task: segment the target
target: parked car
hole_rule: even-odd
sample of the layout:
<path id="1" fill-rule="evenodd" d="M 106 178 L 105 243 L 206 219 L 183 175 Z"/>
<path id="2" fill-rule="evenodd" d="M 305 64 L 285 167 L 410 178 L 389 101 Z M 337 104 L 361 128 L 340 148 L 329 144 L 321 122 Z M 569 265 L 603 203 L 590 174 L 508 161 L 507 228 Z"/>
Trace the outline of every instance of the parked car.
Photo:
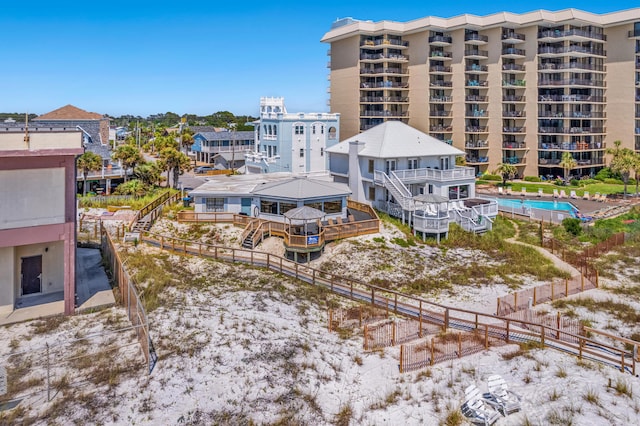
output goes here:
<path id="1" fill-rule="evenodd" d="M 212 166 L 199 166 L 195 168 L 195 173 L 198 174 L 203 174 L 214 170 L 214 167 Z"/>

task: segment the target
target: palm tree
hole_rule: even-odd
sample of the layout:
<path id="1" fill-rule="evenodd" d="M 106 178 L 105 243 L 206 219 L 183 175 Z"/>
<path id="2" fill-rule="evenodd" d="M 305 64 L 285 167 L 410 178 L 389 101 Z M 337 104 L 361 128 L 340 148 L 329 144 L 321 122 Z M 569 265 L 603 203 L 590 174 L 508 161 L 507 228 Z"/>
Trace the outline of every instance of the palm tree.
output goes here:
<path id="1" fill-rule="evenodd" d="M 112 156 L 115 160 L 120 160 L 123 168 L 125 172 L 124 179 L 126 183 L 127 179 L 127 169 L 131 168 L 133 173 L 135 174 L 135 166 L 143 160 L 143 158 L 137 147 L 134 145 L 129 144 L 125 144 L 118 147 Z"/>
<path id="2" fill-rule="evenodd" d="M 161 150 L 159 155 L 161 167 L 167 172 L 167 181 L 169 186 L 171 172 L 173 172 L 173 188 L 177 188 L 179 175 L 181 175 L 184 171 L 189 169 L 191 165 L 190 159 L 183 153 L 172 147 L 168 147 Z"/>
<path id="3" fill-rule="evenodd" d="M 189 153 L 188 152 L 190 148 L 194 143 L 195 142 L 193 136 L 193 132 L 194 131 L 187 127 L 185 127 L 180 134 L 180 141 L 181 146 L 185 148 L 185 153 Z"/>
<path id="4" fill-rule="evenodd" d="M 577 166 L 577 161 L 573 157 L 571 153 L 567 151 L 563 152 L 561 160 L 559 164 L 563 169 L 564 173 L 564 180 L 566 184 L 569 172 Z"/>
<path id="5" fill-rule="evenodd" d="M 640 152 L 636 152 L 634 156 L 635 161 L 634 164 L 634 168 L 636 185 L 636 189 L 635 193 L 637 198 L 639 194 L 638 190 L 639 188 L 640 174 Z"/>
<path id="6" fill-rule="evenodd" d="M 613 155 L 610 165 L 610 169 L 615 172 L 621 175 L 624 185 L 624 196 L 626 199 L 627 193 L 627 187 L 629 179 L 631 175 L 631 171 L 636 169 L 636 153 L 628 148 L 620 148 L 621 144 L 621 141 L 614 141 L 615 149 L 607 149 L 607 153 Z"/>
<path id="7" fill-rule="evenodd" d="M 103 161 L 101 156 L 91 151 L 87 151 L 81 155 L 77 158 L 76 163 L 77 170 L 81 171 L 83 176 L 83 196 L 86 196 L 87 188 L 86 183 L 87 177 L 89 172 L 93 171 L 97 171 L 101 170 L 103 165 Z"/>
<path id="8" fill-rule="evenodd" d="M 496 169 L 496 173 L 502 176 L 503 182 L 503 186 L 505 186 L 508 180 L 513 179 L 517 173 L 517 169 L 514 165 L 505 163 L 500 163 Z"/>
<path id="9" fill-rule="evenodd" d="M 161 174 L 164 169 L 156 162 L 150 162 L 148 163 L 143 163 L 139 165 L 135 173 L 138 178 L 146 185 L 155 185 L 159 184 Z"/>

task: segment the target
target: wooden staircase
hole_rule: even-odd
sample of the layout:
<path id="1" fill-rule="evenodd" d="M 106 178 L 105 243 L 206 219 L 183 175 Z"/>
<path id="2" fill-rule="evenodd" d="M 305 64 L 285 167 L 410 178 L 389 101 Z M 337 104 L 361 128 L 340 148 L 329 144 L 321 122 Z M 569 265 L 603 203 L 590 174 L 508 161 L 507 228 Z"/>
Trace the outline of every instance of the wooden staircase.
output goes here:
<path id="1" fill-rule="evenodd" d="M 256 230 L 251 230 L 247 236 L 245 238 L 242 243 L 242 247 L 245 248 L 249 249 L 253 249 L 255 248 L 253 242 L 253 237 L 256 232 Z"/>

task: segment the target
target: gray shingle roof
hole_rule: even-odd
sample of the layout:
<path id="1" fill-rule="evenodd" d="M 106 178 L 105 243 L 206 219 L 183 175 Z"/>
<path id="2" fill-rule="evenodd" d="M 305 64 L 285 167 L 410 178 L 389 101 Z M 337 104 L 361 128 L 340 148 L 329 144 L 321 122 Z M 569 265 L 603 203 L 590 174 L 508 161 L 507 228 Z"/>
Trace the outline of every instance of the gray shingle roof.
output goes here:
<path id="1" fill-rule="evenodd" d="M 232 140 L 254 140 L 254 131 L 239 131 L 235 132 L 223 131 L 221 132 L 201 132 L 197 133 L 209 141 Z"/>
<path id="2" fill-rule="evenodd" d="M 270 197 L 296 199 L 324 198 L 334 196 L 350 195 L 351 191 L 346 184 L 326 181 L 315 180 L 300 176 L 282 181 L 261 184 L 256 186 L 251 194 Z"/>

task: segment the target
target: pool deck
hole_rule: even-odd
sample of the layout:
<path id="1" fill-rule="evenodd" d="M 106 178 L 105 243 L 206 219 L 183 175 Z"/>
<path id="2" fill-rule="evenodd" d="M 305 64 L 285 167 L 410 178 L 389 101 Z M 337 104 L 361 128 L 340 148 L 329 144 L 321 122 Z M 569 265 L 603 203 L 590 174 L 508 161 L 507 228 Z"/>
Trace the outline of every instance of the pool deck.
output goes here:
<path id="1" fill-rule="evenodd" d="M 530 193 L 524 196 L 517 192 L 513 192 L 510 194 L 499 194 L 496 186 L 490 185 L 482 185 L 475 188 L 479 195 L 483 194 L 498 198 L 509 199 L 518 199 L 539 200 L 568 202 L 574 205 L 583 215 L 590 215 L 608 209 L 616 207 L 621 207 L 620 214 L 624 212 L 622 207 L 629 207 L 633 205 L 638 205 L 640 202 L 637 198 L 629 198 L 625 200 L 619 199 L 608 199 L 604 202 L 593 201 L 580 198 L 554 198 L 552 194 L 544 194 L 540 197 L 537 193 Z"/>

